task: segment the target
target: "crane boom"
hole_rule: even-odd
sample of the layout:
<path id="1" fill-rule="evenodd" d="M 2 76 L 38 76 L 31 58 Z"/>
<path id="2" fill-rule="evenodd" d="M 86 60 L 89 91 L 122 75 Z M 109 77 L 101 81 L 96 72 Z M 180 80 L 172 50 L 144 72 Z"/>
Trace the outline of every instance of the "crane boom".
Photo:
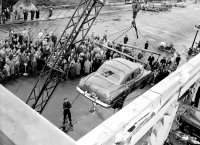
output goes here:
<path id="1" fill-rule="evenodd" d="M 41 114 L 43 111 L 45 107 L 52 97 L 61 79 L 65 74 L 65 72 L 57 65 L 61 59 L 64 53 L 69 52 L 70 52 L 70 48 L 74 45 L 76 45 L 79 47 L 81 41 L 84 40 L 94 22 L 101 10 L 105 3 L 105 0 L 80 0 L 80 2 L 70 19 L 63 32 L 59 38 L 54 50 L 47 61 L 34 86 L 26 102 L 26 103 L 34 109 L 39 113 Z M 58 53 L 54 62 L 50 67 L 46 64 L 49 64 L 51 58 L 54 57 L 56 52 Z M 67 39 L 63 43 L 62 39 L 65 35 L 69 34 Z M 67 65 L 67 69 L 69 67 L 70 61 Z"/>

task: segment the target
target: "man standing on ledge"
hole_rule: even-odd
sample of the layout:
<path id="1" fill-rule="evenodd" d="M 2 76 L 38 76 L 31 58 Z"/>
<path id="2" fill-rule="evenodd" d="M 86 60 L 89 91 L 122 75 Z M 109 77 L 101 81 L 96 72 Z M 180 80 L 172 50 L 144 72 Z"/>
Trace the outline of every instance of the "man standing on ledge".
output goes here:
<path id="1" fill-rule="evenodd" d="M 71 103 L 66 99 L 68 98 L 64 98 L 63 109 L 64 109 L 63 116 L 63 124 L 65 124 L 66 118 L 67 116 L 69 120 L 69 124 L 72 128 L 73 127 L 72 123 L 71 120 L 72 122 L 71 117 L 71 113 L 70 109 L 71 107 Z"/>

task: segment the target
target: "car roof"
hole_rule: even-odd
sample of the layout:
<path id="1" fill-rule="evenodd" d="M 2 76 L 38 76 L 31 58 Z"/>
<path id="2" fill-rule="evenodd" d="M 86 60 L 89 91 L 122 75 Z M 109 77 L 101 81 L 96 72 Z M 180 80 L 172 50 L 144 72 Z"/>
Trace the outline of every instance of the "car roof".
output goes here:
<path id="1" fill-rule="evenodd" d="M 132 62 L 126 59 L 122 58 L 115 58 L 111 60 L 106 62 L 105 63 L 110 66 L 114 67 L 126 73 L 127 74 L 134 71 L 135 70 L 139 68 L 142 68 L 142 65 L 138 63 Z"/>

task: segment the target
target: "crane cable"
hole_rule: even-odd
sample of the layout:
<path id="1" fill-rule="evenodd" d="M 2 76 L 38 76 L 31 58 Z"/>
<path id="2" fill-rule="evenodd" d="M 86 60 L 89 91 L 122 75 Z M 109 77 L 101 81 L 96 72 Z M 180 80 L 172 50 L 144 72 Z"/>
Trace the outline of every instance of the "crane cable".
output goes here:
<path id="1" fill-rule="evenodd" d="M 33 29 L 37 27 L 33 27 L 30 32 L 32 32 Z M 46 14 L 44 13 L 41 18 Z M 39 20 L 35 22 L 41 21 L 42 20 Z M 43 24 L 46 20 L 42 23 Z M 37 25 L 37 24 L 38 23 L 34 24 Z"/>
<path id="2" fill-rule="evenodd" d="M 107 36 L 110 37 L 116 34 L 121 32 L 130 28 L 131 27 L 128 27 L 126 28 L 116 32 L 109 35 Z"/>
<path id="3" fill-rule="evenodd" d="M 64 18 L 65 19 L 67 14 L 66 12 L 63 18 L 63 19 L 61 19 L 60 23 L 59 21 L 60 24 L 58 25 L 57 26 L 53 31 L 54 33 L 56 31 L 61 24 L 62 20 L 63 21 Z"/>
<path id="4" fill-rule="evenodd" d="M 50 20 L 51 21 L 51 19 L 47 19 L 42 27 L 36 31 L 36 33 L 33 35 L 34 36 L 33 38 L 33 41 L 37 35 L 35 35 L 37 33 L 38 35 L 39 31 L 41 31 L 41 29 L 46 25 L 47 22 Z M 61 13 L 63 10 L 60 11 L 60 13 L 56 17 L 54 20 L 53 19 L 49 26 L 46 28 L 49 29 L 52 25 L 57 20 L 58 17 Z M 38 30 L 40 30 L 38 31 Z M 34 35 L 35 35 L 35 36 Z M 42 36 L 43 36 L 43 35 Z"/>
<path id="5" fill-rule="evenodd" d="M 141 33 L 138 29 L 138 32 L 146 41 L 150 41 Z M 149 43 L 152 47 L 153 48 L 155 49 L 157 53 L 159 53 L 155 46 L 153 44 Z"/>
<path id="6" fill-rule="evenodd" d="M 126 33 L 131 29 L 132 29 L 132 25 L 131 27 L 128 28 L 130 29 L 128 29 L 123 33 L 115 39 L 112 41 L 114 42 L 124 35 Z"/>
<path id="7" fill-rule="evenodd" d="M 47 21 L 48 23 L 50 19 L 45 19 L 47 20 L 43 22 L 41 27 L 38 29 L 36 31 L 33 35 L 33 40 L 36 38 L 38 33 L 44 28 L 47 23 Z M 61 9 L 61 11 L 62 11 L 62 10 Z M 54 20 L 53 19 L 53 21 L 54 21 Z"/>
<path id="8" fill-rule="evenodd" d="M 37 34 L 36 33 L 40 33 L 39 32 L 44 26 L 48 21 L 50 19 L 46 19 L 41 25 L 43 25 L 41 27 L 36 30 L 36 31 L 33 35 L 33 36 Z M 45 12 L 43 16 L 46 14 Z M 34 36 L 33 40 L 35 38 Z M 39 31 L 38 32 L 38 30 L 39 30 Z"/>

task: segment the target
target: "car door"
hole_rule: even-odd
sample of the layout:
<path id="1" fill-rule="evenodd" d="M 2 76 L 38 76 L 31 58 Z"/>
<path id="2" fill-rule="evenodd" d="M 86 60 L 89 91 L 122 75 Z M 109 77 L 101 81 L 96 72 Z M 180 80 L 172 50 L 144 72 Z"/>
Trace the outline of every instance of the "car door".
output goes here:
<path id="1" fill-rule="evenodd" d="M 127 79 L 125 83 L 125 87 L 127 92 L 130 93 L 132 89 L 134 83 L 134 79 L 132 78 L 134 78 L 134 74 L 133 73 L 131 74 L 127 77 Z"/>
<path id="2" fill-rule="evenodd" d="M 134 88 L 138 87 L 141 83 L 142 82 L 141 78 L 142 74 L 142 70 L 139 68 L 135 70 L 134 73 L 134 85 L 133 83 L 134 87 L 133 85 Z"/>

